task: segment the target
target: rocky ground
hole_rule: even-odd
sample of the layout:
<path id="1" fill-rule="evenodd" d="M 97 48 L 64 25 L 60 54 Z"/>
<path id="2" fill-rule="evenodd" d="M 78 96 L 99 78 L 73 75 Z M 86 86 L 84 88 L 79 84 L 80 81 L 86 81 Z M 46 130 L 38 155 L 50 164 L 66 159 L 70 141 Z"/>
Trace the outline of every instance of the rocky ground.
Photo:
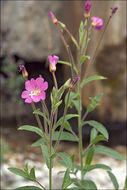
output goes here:
<path id="1" fill-rule="evenodd" d="M 36 172 L 36 176 L 39 182 L 48 188 L 48 171 L 47 167 L 44 162 L 43 158 L 41 158 L 41 155 L 39 151 L 38 152 L 31 152 L 33 153 L 28 152 L 23 154 L 24 153 L 15 152 L 17 153 L 11 152 L 4 154 L 4 158 L 5 162 L 1 165 L 1 181 L 2 179 L 1 185 L 1 189 L 11 190 L 16 188 L 17 187 L 28 185 L 37 185 L 24 179 L 9 172 L 7 168 L 12 167 L 18 167 L 23 169 L 24 165 L 28 162 L 30 167 L 31 167 L 35 166 Z M 126 162 L 124 161 L 120 161 L 109 157 L 96 155 L 94 159 L 93 163 L 100 163 L 108 165 L 112 168 L 112 171 L 115 175 L 116 176 L 119 183 L 119 189 L 122 190 L 124 185 L 124 182 L 126 174 Z M 114 189 L 112 184 L 106 172 L 102 170 L 98 169 L 99 170 L 94 170 L 90 172 L 86 175 L 86 179 L 90 179 L 97 183 L 96 184 L 99 190 L 112 190 Z M 62 181 L 62 174 L 58 174 L 59 171 L 64 170 L 64 168 L 56 163 L 54 168 L 53 171 L 53 185 L 54 189 L 60 189 Z M 60 149 L 62 150 L 63 149 L 70 153 L 74 151 L 78 153 L 77 149 L 77 145 L 69 145 L 66 143 L 61 143 Z M 120 147 L 115 148 L 120 152 L 124 154 L 125 154 L 125 147 L 120 146 Z M 78 173 L 76 177 L 80 177 L 80 173 Z M 77 164 L 78 162 L 78 157 L 77 159 Z"/>

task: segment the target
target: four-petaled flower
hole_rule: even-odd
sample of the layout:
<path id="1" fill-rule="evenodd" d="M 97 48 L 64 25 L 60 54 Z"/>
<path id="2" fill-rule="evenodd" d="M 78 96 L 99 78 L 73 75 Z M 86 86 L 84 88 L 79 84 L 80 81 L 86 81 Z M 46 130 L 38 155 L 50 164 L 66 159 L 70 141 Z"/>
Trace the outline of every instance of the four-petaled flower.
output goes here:
<path id="1" fill-rule="evenodd" d="M 89 1 L 88 0 L 85 4 L 84 10 L 84 14 L 85 18 L 88 18 L 90 15 L 90 9 L 92 5 L 93 4 Z"/>
<path id="2" fill-rule="evenodd" d="M 56 70 L 56 65 L 59 59 L 59 57 L 55 55 L 53 56 L 48 56 L 49 62 L 50 73 L 51 72 L 55 72 Z"/>
<path id="3" fill-rule="evenodd" d="M 46 95 L 45 91 L 48 87 L 48 82 L 44 82 L 44 79 L 42 77 L 38 77 L 36 80 L 32 78 L 31 80 L 27 80 L 25 83 L 25 88 L 26 90 L 22 92 L 22 93 L 21 97 L 26 100 L 24 101 L 27 103 L 35 102 L 39 102 L 40 100 L 44 100 L 46 99 Z"/>
<path id="4" fill-rule="evenodd" d="M 92 20 L 92 24 L 91 24 L 96 30 L 100 30 L 103 29 L 103 20 L 101 18 L 97 17 L 93 17 L 91 18 Z"/>
<path id="5" fill-rule="evenodd" d="M 49 15 L 52 20 L 54 24 L 58 24 L 58 21 L 52 12 L 49 12 Z"/>

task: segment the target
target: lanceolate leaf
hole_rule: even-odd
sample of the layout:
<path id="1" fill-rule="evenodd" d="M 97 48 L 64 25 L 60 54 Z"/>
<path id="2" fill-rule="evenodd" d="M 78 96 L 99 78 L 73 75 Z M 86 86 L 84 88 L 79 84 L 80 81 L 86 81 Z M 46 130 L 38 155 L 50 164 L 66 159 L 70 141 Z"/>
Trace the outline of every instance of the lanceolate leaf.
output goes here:
<path id="1" fill-rule="evenodd" d="M 34 186 L 21 186 L 23 187 L 19 187 L 14 190 L 43 190 L 41 188 Z"/>
<path id="2" fill-rule="evenodd" d="M 103 164 L 94 164 L 96 165 L 91 165 L 87 167 L 87 172 L 92 170 L 95 169 L 103 169 L 109 171 L 112 169 L 108 166 Z"/>
<path id="3" fill-rule="evenodd" d="M 62 132 L 62 134 L 60 138 L 60 140 L 69 141 L 78 141 L 78 140 L 75 136 L 68 132 Z M 60 131 L 57 131 L 53 132 L 53 135 L 52 140 L 54 141 L 58 140 L 59 132 Z"/>
<path id="4" fill-rule="evenodd" d="M 81 88 L 89 82 L 96 80 L 98 80 L 107 79 L 105 77 L 96 75 L 95 76 L 87 77 L 89 78 L 85 79 L 81 82 L 81 87 L 80 85 Z"/>
<path id="5" fill-rule="evenodd" d="M 39 145 L 44 144 L 45 140 L 44 138 L 40 138 L 40 139 L 33 143 L 32 146 L 36 146 L 34 147 L 39 146 L 41 146 Z"/>
<path id="6" fill-rule="evenodd" d="M 88 124 L 93 127 L 97 129 L 102 135 L 103 133 L 103 135 L 107 140 L 109 137 L 108 133 L 105 127 L 100 123 L 96 121 L 92 120 L 84 122 L 84 124 Z"/>
<path id="7" fill-rule="evenodd" d="M 46 145 L 41 145 L 42 152 L 45 160 L 46 162 L 47 167 L 49 168 L 49 160 L 48 149 Z"/>
<path id="8" fill-rule="evenodd" d="M 88 113 L 94 110 L 98 105 L 101 100 L 103 93 L 101 93 L 96 96 L 92 98 L 90 98 L 91 102 L 88 106 L 87 109 L 87 111 Z"/>
<path id="9" fill-rule="evenodd" d="M 35 110 L 33 113 L 33 114 L 37 114 L 41 116 L 46 120 L 49 125 L 50 125 L 50 121 L 49 121 L 44 113 L 38 110 Z"/>
<path id="10" fill-rule="evenodd" d="M 62 189 L 67 189 L 68 186 L 71 185 L 72 181 L 71 183 L 71 179 L 69 174 L 69 170 L 67 169 L 64 176 L 62 187 Z"/>
<path id="11" fill-rule="evenodd" d="M 112 157 L 116 159 L 122 160 L 126 160 L 127 158 L 126 158 L 121 154 L 114 150 L 105 146 L 99 145 L 97 145 L 93 148 L 95 149 L 95 153 L 97 153 L 107 155 Z"/>
<path id="12" fill-rule="evenodd" d="M 19 126 L 18 130 L 25 130 L 29 131 L 34 132 L 42 137 L 43 137 L 43 134 L 40 128 L 34 126 L 28 125 L 24 125 L 20 127 Z"/>
<path id="13" fill-rule="evenodd" d="M 81 180 L 81 185 L 80 189 L 87 190 L 97 190 L 97 188 L 94 182 L 90 180 L 83 180 L 82 182 Z"/>
<path id="14" fill-rule="evenodd" d="M 73 166 L 72 161 L 69 155 L 63 152 L 61 152 L 56 155 L 58 156 L 62 159 L 63 159 L 65 163 L 67 168 L 72 168 L 72 164 Z"/>
<path id="15" fill-rule="evenodd" d="M 65 118 L 65 122 L 70 119 L 76 117 L 80 117 L 76 114 L 67 114 Z M 57 122 L 54 128 L 54 130 L 59 126 L 62 124 L 63 118 L 62 116 Z"/>
<path id="16" fill-rule="evenodd" d="M 94 144 L 101 141 L 107 141 L 107 140 L 103 135 L 99 135 L 95 137 L 91 142 L 91 144 Z"/>
<path id="17" fill-rule="evenodd" d="M 93 128 L 91 129 L 90 138 L 90 144 L 92 140 L 97 136 L 98 132 L 95 128 Z"/>
<path id="18" fill-rule="evenodd" d="M 115 189 L 116 190 L 118 190 L 119 186 L 119 185 L 115 176 L 112 172 L 108 171 L 107 172 L 112 182 Z"/>
<path id="19" fill-rule="evenodd" d="M 90 56 L 87 56 L 83 55 L 80 60 L 80 64 L 83 64 L 86 59 L 90 59 Z"/>
<path id="20" fill-rule="evenodd" d="M 89 149 L 86 156 L 85 165 L 88 166 L 89 166 L 92 161 L 94 153 L 94 147 L 93 147 L 89 148 Z"/>
<path id="21" fill-rule="evenodd" d="M 8 168 L 9 171 L 15 174 L 28 179 L 28 177 L 23 170 L 22 170 L 18 168 Z"/>
<path id="22" fill-rule="evenodd" d="M 71 67 L 71 63 L 69 62 L 59 60 L 58 63 L 63 64 L 64 64 Z"/>

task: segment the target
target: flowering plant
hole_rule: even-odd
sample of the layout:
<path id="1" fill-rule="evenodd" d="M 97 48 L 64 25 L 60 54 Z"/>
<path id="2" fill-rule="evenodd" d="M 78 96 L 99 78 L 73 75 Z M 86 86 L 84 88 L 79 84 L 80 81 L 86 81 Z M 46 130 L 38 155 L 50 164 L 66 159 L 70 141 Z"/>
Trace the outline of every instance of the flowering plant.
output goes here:
<path id="1" fill-rule="evenodd" d="M 101 100 L 103 93 L 101 93 L 90 99 L 90 103 L 87 108 L 85 113 L 83 116 L 82 109 L 82 100 L 81 91 L 83 86 L 92 81 L 97 80 L 102 80 L 106 79 L 105 77 L 96 75 L 88 77 L 87 76 L 89 70 L 89 66 L 94 62 L 96 53 L 109 22 L 112 17 L 115 13 L 118 7 L 113 8 L 110 15 L 106 25 L 103 29 L 103 20 L 95 16 L 91 18 L 93 22 L 90 22 L 90 12 L 92 4 L 91 2 L 86 2 L 84 10 L 84 21 L 81 21 L 79 29 L 79 38 L 78 42 L 67 28 L 66 25 L 57 20 L 57 19 L 52 12 L 48 13 L 56 27 L 58 32 L 64 44 L 68 54 L 69 62 L 61 61 L 58 56 L 54 55 L 52 56 L 48 56 L 49 62 L 49 69 L 52 74 L 54 82 L 54 86 L 51 93 L 51 109 L 50 113 L 45 103 L 46 95 L 46 91 L 48 87 L 48 83 L 40 76 L 39 78 L 35 79 L 28 80 L 27 72 L 24 66 L 20 66 L 22 72 L 26 79 L 25 86 L 26 90 L 22 92 L 21 98 L 24 98 L 26 103 L 32 103 L 33 113 L 36 118 L 39 128 L 34 126 L 25 125 L 20 127 L 19 130 L 24 130 L 31 131 L 37 133 L 41 138 L 32 145 L 35 146 L 40 146 L 47 166 L 49 170 L 49 189 L 52 190 L 52 172 L 55 158 L 58 157 L 62 160 L 58 162 L 65 167 L 64 175 L 62 184 L 61 189 L 70 189 L 74 190 L 83 189 L 85 190 L 92 189 L 90 190 L 97 189 L 95 182 L 86 179 L 85 177 L 86 173 L 92 170 L 99 168 L 106 170 L 113 184 L 115 189 L 117 190 L 119 185 L 116 178 L 112 172 L 110 167 L 104 164 L 92 164 L 93 157 L 95 153 L 105 154 L 121 160 L 125 160 L 125 157 L 113 150 L 107 147 L 95 144 L 101 141 L 108 141 L 109 137 L 108 132 L 104 126 L 100 123 L 96 121 L 92 120 L 86 120 L 87 115 L 94 110 Z M 57 151 L 58 146 L 61 140 L 76 141 L 79 145 L 79 157 L 80 163 L 79 165 L 75 163 L 75 154 L 70 156 L 66 153 Z M 71 69 L 72 79 L 68 79 L 60 88 L 58 88 L 57 81 L 55 74 L 57 71 L 57 65 L 59 63 L 68 65 Z M 86 53 L 87 48 L 89 41 L 92 28 L 99 31 L 104 30 L 103 31 L 93 57 L 91 59 Z M 47 189 L 36 179 L 35 170 L 33 167 L 29 172 L 28 166 L 27 164 L 23 170 L 16 168 L 9 168 L 10 171 L 14 173 L 37 183 L 43 190 Z M 89 125 L 92 127 L 90 137 L 90 143 L 86 149 L 83 148 L 82 141 L 82 129 L 85 125 Z M 74 59 L 70 47 L 67 43 L 63 35 L 63 31 L 67 32 L 75 46 L 78 52 L 78 60 L 77 65 Z M 69 121 L 72 118 L 77 118 L 78 124 L 78 134 L 79 135 L 75 134 Z M 58 119 L 58 110 L 63 100 L 62 96 L 66 91 L 65 101 L 64 99 L 65 105 L 62 117 Z M 90 60 L 90 61 L 84 75 L 82 77 L 81 72 L 83 64 L 86 60 Z M 42 112 L 36 108 L 35 103 L 40 101 L 42 105 Z M 73 105 L 76 109 L 76 114 L 68 114 L 67 111 L 73 107 Z M 39 117 L 43 117 L 44 121 L 44 129 L 43 127 Z M 34 186 L 30 186 L 29 189 L 41 189 Z M 77 176 L 79 170 L 81 174 L 80 180 Z M 60 131 L 55 130 L 60 126 Z M 22 189 L 28 189 L 28 187 L 22 187 Z"/>

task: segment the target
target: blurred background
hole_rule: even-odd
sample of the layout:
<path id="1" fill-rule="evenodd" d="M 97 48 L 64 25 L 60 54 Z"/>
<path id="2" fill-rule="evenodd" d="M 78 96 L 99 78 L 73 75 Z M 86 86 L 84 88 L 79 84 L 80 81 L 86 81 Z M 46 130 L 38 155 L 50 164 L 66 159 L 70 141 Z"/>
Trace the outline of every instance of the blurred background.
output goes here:
<path id="1" fill-rule="evenodd" d="M 10 175 L 8 175 L 7 166 L 18 167 L 17 165 L 22 166 L 24 161 L 31 159 L 39 163 L 41 160 L 41 152 L 39 148 L 33 148 L 29 145 L 38 139 L 38 135 L 22 131 L 17 131 L 18 127 L 25 124 L 36 125 L 36 121 L 32 115 L 32 110 L 30 105 L 24 103 L 24 100 L 21 99 L 21 93 L 24 88 L 24 80 L 18 70 L 18 65 L 24 63 L 29 74 L 29 79 L 38 77 L 40 73 L 49 84 L 46 102 L 50 110 L 50 103 L 49 99 L 51 90 L 53 85 L 52 75 L 49 71 L 47 59 L 48 55 L 54 54 L 59 56 L 61 60 L 68 61 L 66 50 L 62 43 L 55 27 L 48 15 L 48 11 L 52 11 L 58 19 L 65 24 L 77 40 L 78 29 L 82 19 L 83 21 L 84 1 L 14 1 L 1 1 L 1 45 L 0 60 L 1 68 L 0 72 L 1 86 L 1 118 L 0 116 L 1 124 L 2 162 L 4 163 L 3 172 L 3 188 L 17 187 Z M 85 112 L 85 109 L 89 103 L 89 97 L 93 97 L 99 93 L 104 91 L 104 95 L 100 105 L 88 117 L 88 119 L 95 119 L 103 123 L 109 131 L 110 139 L 105 145 L 114 147 L 124 154 L 126 154 L 125 148 L 126 146 L 126 84 L 126 41 L 127 37 L 126 30 L 126 1 L 92 1 L 92 6 L 91 15 L 103 18 L 105 24 L 111 11 L 110 7 L 118 6 L 118 10 L 111 20 L 101 44 L 94 64 L 90 71 L 89 75 L 96 74 L 102 75 L 108 78 L 106 81 L 96 81 L 85 86 L 82 91 L 82 100 Z M 70 68 L 58 63 L 56 75 L 59 87 L 70 77 Z M 93 55 L 98 41 L 102 31 L 93 31 L 91 37 L 88 50 L 87 55 Z M 89 141 L 89 127 L 83 130 L 83 141 L 85 147 Z M 77 151 L 77 156 L 78 158 L 77 144 L 69 144 L 70 148 L 68 151 L 70 155 L 73 151 Z M 73 54 L 76 55 L 76 52 L 68 36 L 65 34 L 66 39 L 69 45 L 71 46 Z M 63 142 L 60 146 L 60 150 L 68 148 L 68 142 Z M 76 123 L 73 119 L 71 122 L 73 126 L 74 131 L 77 132 L 77 127 Z M 59 118 L 63 112 L 62 106 L 59 112 Z M 104 180 L 102 187 L 107 188 Z M 123 161 L 120 166 L 124 168 Z M 85 72 L 85 69 L 81 72 Z M 103 159 L 99 157 L 98 159 Z"/>

